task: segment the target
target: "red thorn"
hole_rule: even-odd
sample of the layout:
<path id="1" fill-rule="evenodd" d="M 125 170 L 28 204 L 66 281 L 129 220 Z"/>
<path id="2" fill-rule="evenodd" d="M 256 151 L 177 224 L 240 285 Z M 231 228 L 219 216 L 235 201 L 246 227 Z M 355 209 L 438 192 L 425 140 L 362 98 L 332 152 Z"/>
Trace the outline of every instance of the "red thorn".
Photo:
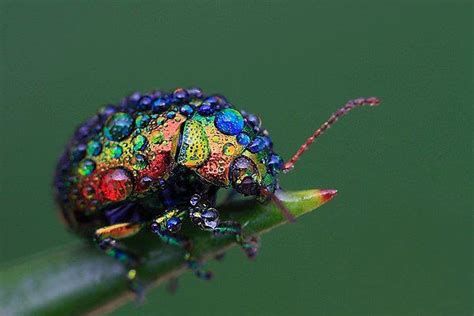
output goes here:
<path id="1" fill-rule="evenodd" d="M 326 189 L 324 190 L 320 190 L 321 199 L 323 203 L 327 202 L 333 198 L 335 196 L 336 196 L 338 191 L 333 189 Z"/>

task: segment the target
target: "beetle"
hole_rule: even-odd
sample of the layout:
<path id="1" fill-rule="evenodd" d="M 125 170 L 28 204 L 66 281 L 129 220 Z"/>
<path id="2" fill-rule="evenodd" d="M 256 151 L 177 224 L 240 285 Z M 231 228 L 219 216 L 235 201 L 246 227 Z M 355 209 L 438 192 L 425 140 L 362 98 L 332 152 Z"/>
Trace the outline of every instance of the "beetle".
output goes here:
<path id="1" fill-rule="evenodd" d="M 350 101 L 336 112 L 319 128 L 312 134 L 291 159 L 286 162 L 274 151 L 272 141 L 258 116 L 236 109 L 221 95 L 206 96 L 199 88 L 179 88 L 171 92 L 154 91 L 144 94 L 136 92 L 125 98 L 118 104 L 105 106 L 94 116 L 78 127 L 59 160 L 54 179 L 55 195 L 63 219 L 74 232 L 86 238 L 92 238 L 105 253 L 125 263 L 130 268 L 129 279 L 135 279 L 135 269 L 140 259 L 119 241 L 134 235 L 143 229 L 149 229 L 166 243 L 178 246 L 185 250 L 185 260 L 197 276 L 208 280 L 211 276 L 192 255 L 192 241 L 180 233 L 182 223 L 188 218 L 201 229 L 219 235 L 234 235 L 248 257 L 253 258 L 258 252 L 258 238 L 243 236 L 240 223 L 220 220 L 218 211 L 215 207 L 217 191 L 221 188 L 230 188 L 242 195 L 254 197 L 260 201 L 274 201 L 291 222 L 293 219 L 275 194 L 280 189 L 278 178 L 280 173 L 289 171 L 313 142 L 340 117 L 352 109 L 364 105 L 374 106 L 379 104 L 377 97 L 361 98 Z M 336 190 L 327 190 L 323 193 L 329 198 L 336 194 Z"/>

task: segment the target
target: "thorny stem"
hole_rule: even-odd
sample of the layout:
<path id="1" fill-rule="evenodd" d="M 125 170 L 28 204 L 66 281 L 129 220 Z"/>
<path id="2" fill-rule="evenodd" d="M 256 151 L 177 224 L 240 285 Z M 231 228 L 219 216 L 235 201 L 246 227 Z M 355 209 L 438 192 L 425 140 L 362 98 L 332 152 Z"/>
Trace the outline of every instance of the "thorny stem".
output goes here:
<path id="1" fill-rule="evenodd" d="M 32 315 L 57 314 L 61 315 L 82 314 L 97 315 L 114 310 L 135 297 L 128 291 L 125 280 L 125 270 L 123 266 L 88 245 L 76 244 L 59 249 L 53 249 L 25 259 L 0 267 L 0 315 Z M 143 232 L 131 239 L 128 244 L 139 251 L 145 258 L 144 263 L 138 270 L 139 278 L 147 283 L 149 288 L 155 287 L 187 271 L 184 264 L 183 252 L 176 248 L 164 245 L 152 234 Z M 242 224 L 245 234 L 250 235 L 261 234 L 277 226 L 286 223 L 286 219 L 273 203 L 260 204 L 253 201 L 238 201 L 220 206 L 224 219 L 235 220 Z M 279 198 L 294 217 L 298 217 L 315 209 L 330 200 L 336 194 L 336 190 L 308 190 L 282 194 Z M 187 233 L 194 241 L 196 256 L 208 260 L 235 245 L 235 239 L 230 237 L 214 238 L 208 233 L 193 229 Z"/>

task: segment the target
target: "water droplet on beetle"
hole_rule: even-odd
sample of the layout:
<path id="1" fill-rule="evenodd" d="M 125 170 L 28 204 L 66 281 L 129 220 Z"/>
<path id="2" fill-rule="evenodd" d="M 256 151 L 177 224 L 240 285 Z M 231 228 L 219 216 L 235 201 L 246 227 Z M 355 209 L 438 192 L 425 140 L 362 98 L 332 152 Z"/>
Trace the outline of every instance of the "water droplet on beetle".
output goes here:
<path id="1" fill-rule="evenodd" d="M 95 169 L 96 165 L 94 161 L 90 159 L 85 159 L 79 164 L 78 171 L 80 175 L 87 176 L 91 174 Z"/>
<path id="2" fill-rule="evenodd" d="M 231 143 L 226 143 L 223 147 L 223 153 L 224 155 L 231 156 L 235 154 L 236 146 Z"/>
<path id="3" fill-rule="evenodd" d="M 125 199 L 132 193 L 133 189 L 133 177 L 131 173 L 127 170 L 123 168 L 115 168 L 107 171 L 102 177 L 100 183 L 100 191 L 105 198 L 111 201 L 121 201 Z"/>
<path id="4" fill-rule="evenodd" d="M 131 133 L 134 125 L 134 121 L 132 117 L 126 113 L 120 112 L 112 115 L 107 121 L 104 127 L 104 135 L 110 140 L 115 141 L 119 141 L 124 139 L 128 137 Z"/>

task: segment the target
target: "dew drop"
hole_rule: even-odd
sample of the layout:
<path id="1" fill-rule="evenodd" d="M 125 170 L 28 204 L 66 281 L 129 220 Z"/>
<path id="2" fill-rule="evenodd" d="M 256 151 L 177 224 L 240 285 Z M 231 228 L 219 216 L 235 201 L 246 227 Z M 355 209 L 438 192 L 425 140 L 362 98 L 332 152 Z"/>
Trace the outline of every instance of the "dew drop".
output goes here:
<path id="1" fill-rule="evenodd" d="M 145 136 L 138 134 L 140 135 L 135 136 L 133 140 L 133 150 L 136 151 L 141 151 L 145 149 L 146 147 L 148 142 Z"/>
<path id="2" fill-rule="evenodd" d="M 138 128 L 143 128 L 147 126 L 151 119 L 149 115 L 144 114 L 142 115 L 138 115 L 135 120 L 135 123 Z"/>
<path id="3" fill-rule="evenodd" d="M 166 120 L 167 119 L 163 117 L 159 117 L 156 121 L 156 123 L 158 126 L 163 125 Z"/>
<path id="4" fill-rule="evenodd" d="M 100 142 L 93 140 L 89 142 L 87 146 L 87 154 L 91 156 L 96 156 L 100 154 L 102 150 L 102 146 Z"/>
<path id="5" fill-rule="evenodd" d="M 111 158 L 117 159 L 121 157 L 123 152 L 123 150 L 121 146 L 119 145 L 112 145 L 106 149 L 108 156 Z"/>
<path id="6" fill-rule="evenodd" d="M 82 192 L 83 197 L 86 198 L 90 199 L 90 198 L 94 197 L 95 191 L 95 189 L 91 186 L 87 186 L 83 188 L 81 194 Z"/>
<path id="7" fill-rule="evenodd" d="M 84 159 L 79 165 L 78 170 L 79 174 L 83 176 L 87 176 L 91 174 L 95 169 L 96 165 L 94 161 L 89 159 Z"/>
<path id="8" fill-rule="evenodd" d="M 236 146 L 231 143 L 226 143 L 223 147 L 223 154 L 227 156 L 231 156 L 235 154 Z"/>
<path id="9" fill-rule="evenodd" d="M 131 133 L 133 129 L 134 124 L 134 120 L 129 114 L 120 112 L 121 113 L 116 113 L 109 118 L 106 123 L 104 129 L 104 135 L 110 140 L 115 141 L 119 141 L 124 139 L 128 137 Z"/>
<path id="10" fill-rule="evenodd" d="M 146 189 L 150 188 L 150 187 L 153 183 L 154 182 L 153 178 L 152 178 L 148 176 L 145 176 L 140 179 L 139 184 L 142 189 Z"/>
<path id="11" fill-rule="evenodd" d="M 148 163 L 146 159 L 143 155 L 137 154 L 132 159 L 133 170 L 142 170 L 146 168 L 148 164 Z"/>
<path id="12" fill-rule="evenodd" d="M 241 114 L 237 111 L 229 108 L 230 109 L 225 109 L 217 113 L 214 121 L 215 125 L 219 131 L 227 135 L 237 135 L 243 130 L 244 126 L 244 120 Z"/>
<path id="13" fill-rule="evenodd" d="M 250 136 L 246 133 L 243 132 L 237 135 L 237 142 L 240 144 L 245 146 L 249 144 L 251 139 L 250 140 Z"/>
<path id="14" fill-rule="evenodd" d="M 100 191 L 105 198 L 111 201 L 121 201 L 125 199 L 132 193 L 133 189 L 133 177 L 129 171 L 123 168 L 109 169 L 102 177 L 100 183 Z"/>
<path id="15" fill-rule="evenodd" d="M 154 144 L 160 144 L 164 142 L 164 136 L 163 132 L 159 131 L 154 131 L 151 135 L 151 142 Z"/>
<path id="16" fill-rule="evenodd" d="M 82 144 L 79 144 L 73 149 L 71 154 L 72 158 L 72 160 L 77 162 L 84 158 L 86 153 L 86 145 Z"/>
<path id="17" fill-rule="evenodd" d="M 183 105 L 180 109 L 180 111 L 183 115 L 190 116 L 192 115 L 194 111 L 193 107 L 188 104 Z"/>
<path id="18" fill-rule="evenodd" d="M 263 137 L 258 136 L 258 137 L 255 138 L 249 146 L 248 148 L 250 152 L 255 153 L 257 153 L 261 151 L 266 148 L 267 144 Z"/>

